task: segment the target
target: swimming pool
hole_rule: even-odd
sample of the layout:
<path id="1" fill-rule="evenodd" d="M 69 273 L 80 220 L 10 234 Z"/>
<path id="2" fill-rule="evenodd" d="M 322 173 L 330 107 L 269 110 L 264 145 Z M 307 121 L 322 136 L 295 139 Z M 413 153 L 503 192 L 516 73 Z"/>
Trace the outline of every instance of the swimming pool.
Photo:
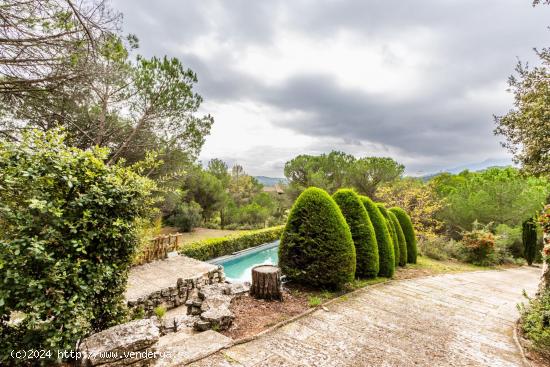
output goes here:
<path id="1" fill-rule="evenodd" d="M 210 263 L 223 266 L 226 278 L 230 281 L 235 282 L 240 282 L 251 281 L 251 269 L 255 266 L 265 264 L 278 265 L 278 250 L 279 240 L 273 242 L 239 252 L 230 256 L 226 256 L 210 261 Z"/>

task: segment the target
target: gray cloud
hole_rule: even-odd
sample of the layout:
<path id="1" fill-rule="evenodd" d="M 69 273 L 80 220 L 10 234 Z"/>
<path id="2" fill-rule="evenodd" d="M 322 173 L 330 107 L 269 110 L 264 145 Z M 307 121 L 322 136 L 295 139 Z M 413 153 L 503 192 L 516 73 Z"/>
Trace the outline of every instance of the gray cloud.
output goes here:
<path id="1" fill-rule="evenodd" d="M 436 168 L 434 161 L 453 166 L 506 155 L 492 134 L 493 125 L 492 114 L 502 114 L 511 106 L 509 98 L 486 99 L 471 97 L 480 93 L 497 94 L 502 92 L 502 84 L 512 71 L 518 57 L 524 60 L 533 60 L 532 47 L 545 46 L 548 41 L 549 7 L 532 8 L 528 1 L 496 0 L 479 2 L 474 0 L 430 0 L 401 2 L 348 0 L 342 1 L 221 1 L 144 1 L 116 0 L 113 5 L 125 14 L 125 31 L 138 34 L 144 54 L 166 54 L 179 57 L 199 74 L 199 92 L 209 102 L 249 101 L 270 106 L 278 110 L 304 112 L 297 117 L 273 123 L 308 136 L 337 138 L 352 144 L 366 142 L 391 148 L 407 157 L 419 157 L 413 166 L 419 170 Z M 365 42 L 389 43 L 419 30 L 425 30 L 436 36 L 429 65 L 417 70 L 424 79 L 421 93 L 401 99 L 367 93 L 363 90 L 342 87 L 330 73 L 304 73 L 300 75 L 288 75 L 281 83 L 268 85 L 264 79 L 237 70 L 239 60 L 236 52 L 252 46 L 272 45 L 281 26 L 312 39 L 323 39 L 342 31 L 351 32 Z M 227 46 L 222 49 L 213 48 L 208 58 L 177 47 L 208 34 L 213 34 Z M 403 62 L 388 50 L 384 56 L 389 64 Z M 255 153 L 258 148 L 243 146 L 243 155 L 248 150 Z M 275 147 L 263 152 L 282 155 Z"/>

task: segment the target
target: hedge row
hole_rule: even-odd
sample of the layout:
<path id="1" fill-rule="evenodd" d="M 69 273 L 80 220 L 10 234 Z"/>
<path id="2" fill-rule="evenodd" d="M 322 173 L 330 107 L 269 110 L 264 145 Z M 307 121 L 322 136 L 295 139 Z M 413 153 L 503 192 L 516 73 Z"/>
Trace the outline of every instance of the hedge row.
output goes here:
<path id="1" fill-rule="evenodd" d="M 407 245 L 407 262 L 415 264 L 417 261 L 417 245 L 415 232 L 410 218 L 406 212 L 401 208 L 397 207 L 393 207 L 393 208 L 388 209 L 393 212 L 397 218 L 402 228 Z"/>
<path id="2" fill-rule="evenodd" d="M 393 243 L 384 217 L 377 206 L 369 197 L 361 196 L 364 205 L 369 215 L 375 231 L 378 245 L 379 261 L 379 276 L 387 277 L 391 278 L 393 276 L 395 269 L 395 259 Z"/>
<path id="3" fill-rule="evenodd" d="M 311 186 L 298 197 L 291 210 L 281 240 L 279 248 L 279 265 L 283 274 L 289 279 L 310 286 L 321 288 L 340 288 L 345 284 L 354 280 L 356 268 L 356 251 L 351 232 L 341 211 L 335 201 L 326 191 Z"/>
<path id="4" fill-rule="evenodd" d="M 284 226 L 277 226 L 264 229 L 256 230 L 224 237 L 202 240 L 183 245 L 179 250 L 181 254 L 195 259 L 204 261 L 222 256 L 229 255 L 235 252 L 243 250 L 280 239 Z"/>

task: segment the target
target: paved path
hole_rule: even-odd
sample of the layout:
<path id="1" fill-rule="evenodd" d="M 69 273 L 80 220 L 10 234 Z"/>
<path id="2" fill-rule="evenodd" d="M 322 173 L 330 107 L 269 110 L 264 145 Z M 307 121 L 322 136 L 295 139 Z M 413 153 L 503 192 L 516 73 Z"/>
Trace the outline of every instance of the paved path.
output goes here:
<path id="1" fill-rule="evenodd" d="M 321 309 L 307 316 L 248 343 L 237 345 L 192 365 L 196 367 L 217 366 L 466 366 L 522 366 L 521 355 L 513 340 L 513 324 L 518 315 L 515 305 L 523 300 L 522 293 L 524 289 L 530 294 L 534 293 L 540 270 L 532 268 L 518 268 L 502 271 L 487 271 L 445 275 L 397 281 L 364 289 L 329 305 L 327 311 Z"/>

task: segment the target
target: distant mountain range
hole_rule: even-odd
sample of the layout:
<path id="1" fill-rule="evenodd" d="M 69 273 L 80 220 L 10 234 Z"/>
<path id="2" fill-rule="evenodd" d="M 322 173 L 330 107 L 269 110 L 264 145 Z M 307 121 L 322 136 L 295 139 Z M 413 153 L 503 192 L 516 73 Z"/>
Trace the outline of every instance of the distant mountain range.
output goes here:
<path id="1" fill-rule="evenodd" d="M 457 174 L 465 170 L 473 171 L 473 172 L 482 170 L 493 167 L 506 167 L 513 166 L 512 162 L 508 159 L 487 159 L 481 162 L 468 164 L 463 165 L 448 169 L 441 170 L 441 171 L 428 174 L 421 176 L 422 179 L 427 180 L 440 174 L 444 173 L 448 173 Z"/>
<path id="2" fill-rule="evenodd" d="M 279 183 L 287 184 L 288 180 L 285 178 L 270 177 L 264 176 L 254 176 L 260 183 L 267 187 L 271 187 L 274 186 Z"/>

